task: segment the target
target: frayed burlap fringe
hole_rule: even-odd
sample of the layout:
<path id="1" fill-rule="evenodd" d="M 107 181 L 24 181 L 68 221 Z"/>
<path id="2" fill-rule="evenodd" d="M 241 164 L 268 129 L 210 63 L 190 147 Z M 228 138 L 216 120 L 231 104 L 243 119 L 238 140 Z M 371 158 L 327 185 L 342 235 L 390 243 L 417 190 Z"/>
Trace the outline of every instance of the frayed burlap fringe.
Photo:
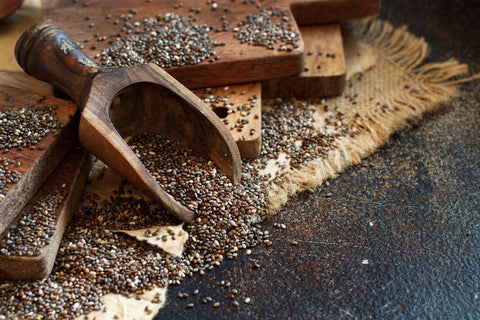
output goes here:
<path id="1" fill-rule="evenodd" d="M 356 133 L 339 139 L 335 143 L 335 149 L 325 157 L 306 163 L 297 169 L 291 169 L 276 179 L 268 189 L 269 214 L 273 214 L 286 203 L 288 199 L 302 191 L 311 190 L 321 185 L 327 180 L 334 178 L 348 167 L 360 163 L 362 159 L 370 155 L 386 142 L 393 133 L 408 126 L 411 122 L 419 120 L 424 114 L 435 112 L 453 98 L 457 93 L 456 85 L 467 72 L 467 66 L 452 59 L 444 62 L 423 64 L 428 55 L 429 47 L 423 38 L 419 38 L 409 33 L 406 27 L 395 28 L 387 22 L 378 20 L 371 21 L 357 21 L 346 27 L 347 32 L 351 32 L 355 41 L 360 41 L 372 47 L 378 56 L 374 67 L 360 75 L 354 75 L 346 87 L 344 96 L 327 99 L 324 104 L 339 106 Z M 347 95 L 360 95 L 355 104 L 346 98 Z M 323 112 L 319 105 L 318 112 Z"/>

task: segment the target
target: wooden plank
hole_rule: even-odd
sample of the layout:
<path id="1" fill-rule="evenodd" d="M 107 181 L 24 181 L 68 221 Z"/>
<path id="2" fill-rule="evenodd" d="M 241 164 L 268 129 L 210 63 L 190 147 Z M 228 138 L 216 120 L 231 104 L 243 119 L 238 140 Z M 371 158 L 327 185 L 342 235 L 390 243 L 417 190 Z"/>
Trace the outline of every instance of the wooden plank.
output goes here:
<path id="1" fill-rule="evenodd" d="M 22 254 L 8 255 L 0 253 L 0 279 L 11 279 L 15 280 L 26 279 L 41 279 L 47 277 L 50 273 L 53 267 L 54 263 L 62 237 L 68 223 L 76 210 L 86 180 L 91 167 L 92 159 L 91 155 L 80 148 L 74 148 L 67 156 L 32 199 L 22 211 L 25 213 L 29 213 L 36 204 L 55 192 L 67 192 L 65 198 L 61 201 L 52 214 L 54 221 L 53 231 L 49 238 L 50 242 L 36 249 L 40 252 L 38 255 L 30 256 Z M 15 225 L 8 230 L 12 233 L 19 226 Z"/>
<path id="2" fill-rule="evenodd" d="M 380 9 L 381 4 L 381 0 L 335 0 L 331 1 L 319 0 L 287 0 L 288 3 L 299 25 L 303 26 L 317 24 L 325 24 L 371 16 L 378 14 Z"/>
<path id="3" fill-rule="evenodd" d="M 261 2 L 221 0 L 216 1 L 217 9 L 213 10 L 212 4 L 193 0 L 177 1 L 171 0 L 150 2 L 131 0 L 121 0 L 113 2 L 101 0 L 80 0 L 76 2 L 69 0 L 59 0 L 54 7 L 50 2 L 45 13 L 45 21 L 59 26 L 77 42 L 83 45 L 86 53 L 93 58 L 108 46 L 113 34 L 127 35 L 122 30 L 125 16 L 132 15 L 131 23 L 140 22 L 146 17 L 163 16 L 168 13 L 174 13 L 186 17 L 194 17 L 197 25 L 211 25 L 216 29 L 223 30 L 223 22 L 228 21 L 228 30 L 219 32 L 211 31 L 209 34 L 212 40 L 226 44 L 215 48 L 216 56 L 221 58 L 213 62 L 206 60 L 198 64 L 165 68 L 169 73 L 189 88 L 197 88 L 246 83 L 294 75 L 303 71 L 303 41 L 299 39 L 297 48 L 292 48 L 291 52 L 287 51 L 269 50 L 264 47 L 245 44 L 234 38 L 234 28 L 249 15 L 256 14 L 262 9 L 274 7 L 285 12 L 287 21 L 283 21 L 281 17 L 276 17 L 272 20 L 276 23 L 291 23 L 292 32 L 299 32 L 297 24 L 321 23 L 356 18 L 376 14 L 380 8 L 379 0 L 286 0 L 282 1 L 266 0 Z M 107 15 L 112 15 L 111 19 L 106 19 Z M 294 19 L 291 7 L 296 14 Z M 135 14 L 130 13 L 131 8 Z M 116 19 L 119 23 L 115 24 Z"/>
<path id="4" fill-rule="evenodd" d="M 50 96 L 55 96 L 55 91 L 53 87 L 45 82 L 36 79 L 28 75 L 23 72 L 17 71 L 12 71 L 0 70 L 0 86 L 4 86 L 13 87 L 20 89 L 37 93 L 41 95 Z"/>
<path id="5" fill-rule="evenodd" d="M 201 98 L 218 115 L 232 135 L 237 144 L 242 158 L 255 158 L 260 155 L 261 147 L 261 101 L 262 95 L 260 83 L 245 84 L 201 89 L 194 90 L 194 93 Z"/>
<path id="6" fill-rule="evenodd" d="M 321 97 L 337 95 L 343 91 L 347 69 L 342 40 L 341 28 L 339 24 L 324 24 L 326 25 L 305 26 L 300 29 L 304 40 L 305 48 L 304 58 L 305 62 L 304 70 L 301 74 L 292 76 L 269 80 L 262 82 L 262 92 L 264 97 L 280 97 L 284 98 L 289 97 L 304 98 Z"/>
<path id="7" fill-rule="evenodd" d="M 43 183 L 65 156 L 77 140 L 78 111 L 76 105 L 70 102 L 56 98 L 41 95 L 12 87 L 0 86 L 0 112 L 11 111 L 33 105 L 49 106 L 57 105 L 56 117 L 59 123 L 63 124 L 63 129 L 57 129 L 46 134 L 34 149 L 26 148 L 22 150 L 11 148 L 7 151 L 3 150 L 1 156 L 13 162 L 8 168 L 17 171 L 21 178 L 14 184 L 8 184 L 8 191 L 0 204 L 0 235 L 14 221 L 23 208 L 38 190 Z"/>
<path id="8" fill-rule="evenodd" d="M 237 7 L 247 7 L 254 11 L 260 8 L 276 8 L 284 10 L 292 10 L 299 25 L 322 24 L 370 16 L 378 14 L 381 4 L 381 0 L 263 0 L 259 1 L 229 0 L 217 0 L 217 10 L 212 10 L 213 1 L 200 2 L 195 0 L 185 0 L 181 1 L 169 0 L 144 1 L 148 4 L 143 4 L 138 1 L 126 0 L 117 0 L 115 5 L 111 5 L 111 8 L 120 7 L 128 9 L 133 8 L 138 9 L 145 6 L 148 8 L 154 8 L 156 3 L 160 2 L 166 4 L 166 8 L 170 8 L 170 12 L 180 9 L 173 6 L 178 5 L 187 9 L 194 8 L 198 8 L 207 9 L 213 11 L 222 12 L 226 7 L 232 12 L 236 12 Z M 96 2 L 109 2 L 106 0 L 42 0 L 42 6 L 48 11 L 55 8 L 81 7 L 86 5 L 91 6 Z"/>

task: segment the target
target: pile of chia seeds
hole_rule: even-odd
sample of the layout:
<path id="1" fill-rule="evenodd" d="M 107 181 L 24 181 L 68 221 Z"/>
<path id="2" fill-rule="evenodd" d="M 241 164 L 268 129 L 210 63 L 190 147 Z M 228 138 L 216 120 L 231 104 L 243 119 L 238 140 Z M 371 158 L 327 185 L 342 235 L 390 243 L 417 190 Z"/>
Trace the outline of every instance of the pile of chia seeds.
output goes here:
<path id="1" fill-rule="evenodd" d="M 263 9 L 257 14 L 247 16 L 246 19 L 240 22 L 239 26 L 233 29 L 235 38 L 241 42 L 256 46 L 262 46 L 272 50 L 276 49 L 279 51 L 291 51 L 299 46 L 300 34 L 294 30 L 293 25 L 290 21 L 285 11 L 274 9 Z M 281 18 L 281 22 L 275 23 L 271 20 L 276 17 Z"/>
<path id="2" fill-rule="evenodd" d="M 121 37 L 117 37 L 113 42 L 111 46 L 103 50 L 100 55 L 100 61 L 102 65 L 110 67 L 121 67 L 151 63 L 154 63 L 163 68 L 197 64 L 215 55 L 214 47 L 221 44 L 211 40 L 208 33 L 212 30 L 212 27 L 207 25 L 195 25 L 192 21 L 175 14 L 169 14 L 155 18 L 146 18 L 142 22 L 130 23 L 128 20 L 123 28 L 131 35 Z"/>

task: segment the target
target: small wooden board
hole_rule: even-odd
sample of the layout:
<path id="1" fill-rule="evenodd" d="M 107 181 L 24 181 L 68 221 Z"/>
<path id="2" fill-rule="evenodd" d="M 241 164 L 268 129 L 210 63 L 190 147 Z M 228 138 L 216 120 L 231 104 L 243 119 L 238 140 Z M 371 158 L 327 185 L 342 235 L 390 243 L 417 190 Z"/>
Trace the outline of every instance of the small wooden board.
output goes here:
<path id="1" fill-rule="evenodd" d="M 264 47 L 242 44 L 234 36 L 233 29 L 249 15 L 256 14 L 262 9 L 273 8 L 285 11 L 294 31 L 298 31 L 298 25 L 318 24 L 363 17 L 377 14 L 380 7 L 380 0 L 282 0 L 246 1 L 218 0 L 216 10 L 207 1 L 185 0 L 148 1 L 126 0 L 117 1 L 93 0 L 44 0 L 45 10 L 45 21 L 59 26 L 77 42 L 85 45 L 84 51 L 92 58 L 109 45 L 110 35 L 115 34 L 126 35 L 122 30 L 123 18 L 133 12 L 130 22 L 141 21 L 146 17 L 163 16 L 168 13 L 174 13 L 185 17 L 194 16 L 198 25 L 210 25 L 217 29 L 222 29 L 224 20 L 229 22 L 228 31 L 210 32 L 212 40 L 226 44 L 215 48 L 216 55 L 221 58 L 213 62 L 205 61 L 198 64 L 167 68 L 168 72 L 188 88 L 200 88 L 253 82 L 289 76 L 301 73 L 303 69 L 303 41 L 299 40 L 298 47 L 290 52 L 286 51 L 270 50 Z M 112 15 L 111 19 L 106 19 L 106 15 Z M 119 20 L 119 24 L 114 24 L 115 20 Z M 106 36 L 106 40 L 97 40 Z M 86 44 L 86 39 L 92 39 Z"/>
<path id="2" fill-rule="evenodd" d="M 250 84 L 245 84 L 219 87 L 194 90 L 194 93 L 202 99 L 221 119 L 229 130 L 237 144 L 242 158 L 255 158 L 260 155 L 261 147 L 261 87 L 260 83 L 252 83 Z"/>
<path id="3" fill-rule="evenodd" d="M 67 190 L 68 194 L 56 209 L 56 215 L 55 230 L 51 238 L 51 242 L 47 245 L 41 248 L 41 254 L 36 256 L 22 256 L 24 255 L 9 256 L 0 254 L 0 279 L 10 279 L 14 280 L 27 279 L 41 279 L 47 277 L 51 272 L 58 250 L 62 237 L 67 225 L 77 208 L 78 202 L 82 193 L 84 185 L 91 167 L 92 160 L 92 156 L 81 148 L 74 148 L 63 161 L 48 178 L 42 187 L 22 211 L 27 212 L 42 198 L 54 192 L 62 190 Z M 17 226 L 11 226 L 11 230 Z"/>
<path id="4" fill-rule="evenodd" d="M 43 105 L 47 106 L 54 105 L 58 106 L 56 116 L 59 122 L 64 125 L 63 129 L 57 129 L 56 133 L 50 132 L 37 144 L 34 150 L 27 148 L 20 150 L 13 148 L 6 152 L 1 152 L 1 158 L 7 158 L 16 163 L 20 161 L 20 167 L 13 164 L 9 165 L 9 169 L 17 171 L 21 176 L 20 180 L 13 184 L 8 185 L 8 192 L 0 203 L 0 236 L 7 228 L 13 222 L 24 207 L 77 141 L 78 119 L 78 110 L 76 105 L 72 103 L 61 99 L 50 97 L 11 87 L 0 86 L 0 112 L 26 107 L 32 105 Z"/>
<path id="5" fill-rule="evenodd" d="M 300 30 L 304 40 L 305 49 L 304 56 L 305 65 L 304 70 L 301 74 L 292 76 L 269 80 L 262 82 L 262 93 L 264 97 L 271 98 L 279 97 L 284 98 L 290 97 L 303 98 L 326 97 L 340 94 L 343 90 L 345 82 L 347 68 L 345 58 L 342 40 L 341 28 L 339 24 L 330 24 L 300 27 Z"/>

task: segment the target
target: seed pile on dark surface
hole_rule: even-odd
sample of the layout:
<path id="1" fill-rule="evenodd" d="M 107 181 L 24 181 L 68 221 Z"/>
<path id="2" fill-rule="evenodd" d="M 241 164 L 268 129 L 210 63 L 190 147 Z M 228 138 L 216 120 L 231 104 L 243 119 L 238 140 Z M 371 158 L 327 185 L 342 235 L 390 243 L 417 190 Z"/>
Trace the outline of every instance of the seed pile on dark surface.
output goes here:
<path id="1" fill-rule="evenodd" d="M 21 175 L 18 171 L 10 169 L 9 166 L 14 163 L 14 161 L 10 159 L 6 158 L 2 158 L 1 160 L 0 158 L 0 202 L 3 200 L 8 192 L 8 184 L 11 184 L 17 182 L 20 178 Z"/>
<path id="2" fill-rule="evenodd" d="M 196 214 L 194 222 L 182 228 L 190 234 L 181 257 L 174 257 L 156 247 L 110 230 L 127 229 L 132 230 L 161 225 L 174 225 L 179 223 L 161 207 L 141 196 L 127 184 L 119 186 L 111 195 L 103 198 L 93 193 L 86 195 L 82 206 L 66 231 L 51 276 L 43 281 L 0 282 L 0 316 L 10 320 L 17 311 L 22 315 L 43 315 L 47 318 L 73 318 L 102 308 L 101 296 L 110 293 L 118 293 L 131 297 L 158 286 L 180 283 L 185 276 L 201 275 L 219 265 L 226 259 L 234 259 L 240 249 L 247 249 L 260 244 L 271 245 L 270 235 L 257 224 L 266 214 L 267 200 L 266 193 L 270 176 L 260 174 L 261 170 L 282 151 L 294 154 L 291 161 L 300 164 L 311 158 L 309 149 L 297 145 L 296 140 L 313 132 L 314 112 L 311 104 L 277 100 L 262 114 L 264 150 L 258 159 L 243 161 L 242 184 L 235 185 L 211 162 L 195 157 L 187 150 L 167 138 L 151 133 L 132 138 L 129 143 L 136 154 L 157 180 L 161 187 Z M 317 145 L 325 150 L 332 148 L 334 138 L 325 133 L 309 145 Z M 337 120 L 334 132 L 348 132 Z M 340 117 L 340 113 L 331 107 L 330 118 Z M 323 139 L 331 139 L 331 145 L 322 144 Z"/>
<path id="3" fill-rule="evenodd" d="M 51 243 L 53 235 L 55 231 L 56 219 L 56 213 L 55 211 L 65 198 L 67 191 L 56 191 L 38 200 L 32 207 L 29 212 L 25 213 L 22 218 L 15 227 L 11 228 L 9 232 L 0 240 L 0 254 L 6 256 L 37 256 L 41 254 L 43 248 Z"/>
<path id="4" fill-rule="evenodd" d="M 279 51 L 290 51 L 294 48 L 298 48 L 298 42 L 300 38 L 300 34 L 294 30 L 292 22 L 288 22 L 289 19 L 285 11 L 274 9 L 263 9 L 258 14 L 252 15 L 248 15 L 245 20 L 242 21 L 237 28 L 233 28 L 234 33 L 234 37 L 242 43 L 247 43 L 256 46 L 263 46 L 272 50 L 276 49 Z M 274 23 L 271 18 L 280 18 L 283 22 Z"/>
<path id="5" fill-rule="evenodd" d="M 32 106 L 11 111 L 6 111 L 0 114 L 0 149 L 5 152 L 13 148 L 17 148 L 21 150 L 26 147 L 33 146 L 37 144 L 45 135 L 53 129 L 61 128 L 63 125 L 57 120 L 56 115 L 57 105 L 53 105 L 51 106 Z"/>
<path id="6" fill-rule="evenodd" d="M 146 18 L 141 22 L 134 23 L 126 22 L 124 28 L 130 35 L 116 38 L 110 47 L 104 49 L 100 55 L 100 61 L 102 65 L 109 66 L 120 67 L 150 63 L 154 63 L 164 68 L 197 64 L 215 55 L 214 47 L 221 44 L 211 40 L 208 34 L 213 28 L 207 25 L 196 25 L 181 16 L 174 14 L 167 14 L 164 16 L 158 16 L 155 18 Z"/>

